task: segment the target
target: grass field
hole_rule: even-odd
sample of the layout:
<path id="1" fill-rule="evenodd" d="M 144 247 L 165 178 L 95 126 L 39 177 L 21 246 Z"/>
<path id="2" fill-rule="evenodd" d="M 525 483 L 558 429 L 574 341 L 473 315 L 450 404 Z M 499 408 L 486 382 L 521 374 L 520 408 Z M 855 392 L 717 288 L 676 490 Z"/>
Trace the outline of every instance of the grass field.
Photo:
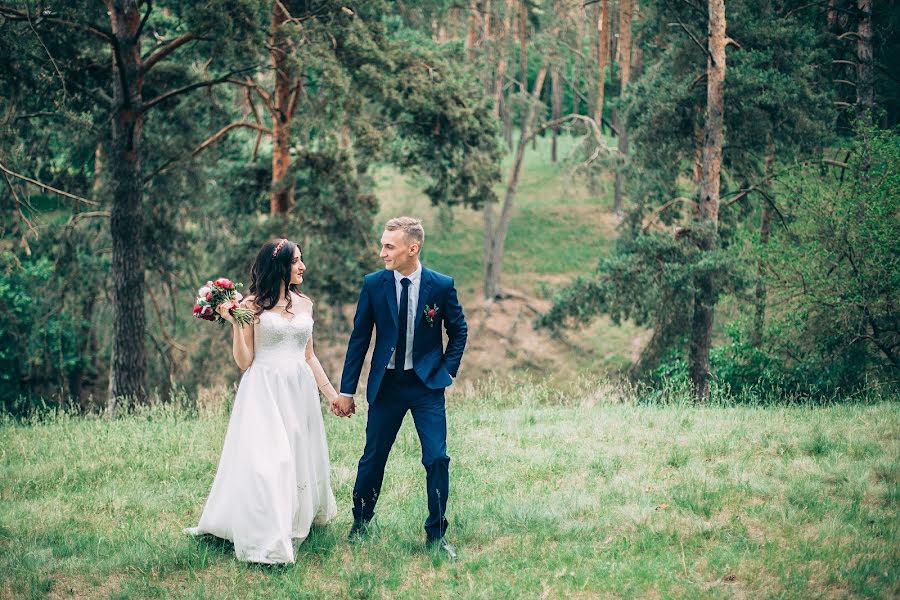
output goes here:
<path id="1" fill-rule="evenodd" d="M 169 405 L 113 420 L 60 416 L 25 425 L 5 421 L 0 426 L 0 595 L 4 598 L 157 598 L 631 598 L 635 597 L 742 598 L 897 597 L 900 592 L 900 411 L 897 403 L 791 408 L 640 406 L 612 390 L 564 397 L 540 383 L 512 381 L 456 390 L 449 400 L 451 475 L 450 536 L 461 552 L 455 564 L 425 550 L 421 525 L 425 515 L 424 480 L 414 428 L 407 419 L 389 462 L 375 537 L 357 548 L 344 541 L 350 522 L 349 497 L 364 438 L 365 410 L 349 421 L 326 416 L 339 518 L 307 539 L 295 565 L 269 568 L 237 563 L 228 544 L 193 540 L 180 532 L 196 521 L 212 479 L 227 420 L 227 403 L 203 419 Z"/>

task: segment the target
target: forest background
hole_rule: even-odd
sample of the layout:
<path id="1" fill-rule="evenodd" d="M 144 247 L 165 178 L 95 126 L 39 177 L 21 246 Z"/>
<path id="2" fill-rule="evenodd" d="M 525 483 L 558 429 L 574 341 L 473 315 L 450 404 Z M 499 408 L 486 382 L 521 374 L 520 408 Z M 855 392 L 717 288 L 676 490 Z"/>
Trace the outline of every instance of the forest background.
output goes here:
<path id="1" fill-rule="evenodd" d="M 7 3 L 0 6 L 0 86 L 3 235 L 0 292 L 7 302 L 0 324 L 3 410 L 19 415 L 38 405 L 103 409 L 117 398 L 139 403 L 186 394 L 233 379 L 224 332 L 191 318 L 193 291 L 215 274 L 245 281 L 257 246 L 274 235 L 300 241 L 309 268 L 304 290 L 316 300 L 319 344 L 335 379 L 361 275 L 378 268 L 377 240 L 385 218 L 407 212 L 426 219 L 425 263 L 456 277 L 473 329 L 464 380 L 521 370 L 553 375 L 561 384 L 581 376 L 639 381 L 649 394 L 676 381 L 702 400 L 717 392 L 733 397 L 838 398 L 896 387 L 900 362 L 898 156 L 898 11 L 896 2 L 777 2 L 603 1 L 341 2 L 211 2 Z"/>

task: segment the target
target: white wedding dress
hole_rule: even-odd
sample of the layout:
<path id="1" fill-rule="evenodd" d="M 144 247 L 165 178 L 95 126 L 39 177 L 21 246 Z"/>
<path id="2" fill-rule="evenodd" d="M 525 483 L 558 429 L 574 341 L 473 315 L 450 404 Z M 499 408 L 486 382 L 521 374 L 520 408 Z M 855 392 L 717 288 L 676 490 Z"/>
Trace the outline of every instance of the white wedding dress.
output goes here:
<path id="1" fill-rule="evenodd" d="M 236 396 L 215 478 L 197 527 L 185 529 L 191 535 L 209 534 L 232 541 L 238 560 L 261 563 L 293 563 L 297 546 L 308 536 L 312 524 L 325 524 L 337 514 L 336 501 L 331 487 L 329 457 L 317 387 L 312 371 L 305 361 L 305 349 L 313 329 L 313 317 L 300 312 L 291 319 L 271 311 L 264 311 L 254 329 L 254 361 L 242 377 Z"/>

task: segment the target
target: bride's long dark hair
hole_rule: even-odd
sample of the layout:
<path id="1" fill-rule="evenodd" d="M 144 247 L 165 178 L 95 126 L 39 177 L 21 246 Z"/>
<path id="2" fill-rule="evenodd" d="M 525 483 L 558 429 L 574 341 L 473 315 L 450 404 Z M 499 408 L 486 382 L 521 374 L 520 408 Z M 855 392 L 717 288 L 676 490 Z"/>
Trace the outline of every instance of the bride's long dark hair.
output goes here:
<path id="1" fill-rule="evenodd" d="M 287 301 L 286 312 L 290 312 L 292 305 L 292 299 L 289 290 L 300 294 L 298 286 L 291 284 L 291 270 L 293 257 L 297 244 L 286 239 L 274 239 L 263 244 L 252 267 L 249 292 L 254 298 L 257 309 L 257 316 L 265 310 L 270 310 L 278 303 L 281 284 L 284 284 L 285 294 Z"/>

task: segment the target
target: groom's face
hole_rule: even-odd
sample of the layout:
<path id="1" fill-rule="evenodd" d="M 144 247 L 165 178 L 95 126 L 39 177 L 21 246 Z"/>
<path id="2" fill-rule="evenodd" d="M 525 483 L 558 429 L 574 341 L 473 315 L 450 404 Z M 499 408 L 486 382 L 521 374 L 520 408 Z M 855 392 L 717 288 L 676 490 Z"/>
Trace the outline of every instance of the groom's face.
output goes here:
<path id="1" fill-rule="evenodd" d="M 418 255 L 418 245 L 414 241 L 411 245 L 402 230 L 395 230 L 391 231 L 385 230 L 381 239 L 381 249 L 380 256 L 385 264 L 385 268 L 389 270 L 397 270 L 401 272 L 406 272 L 414 270 Z"/>

